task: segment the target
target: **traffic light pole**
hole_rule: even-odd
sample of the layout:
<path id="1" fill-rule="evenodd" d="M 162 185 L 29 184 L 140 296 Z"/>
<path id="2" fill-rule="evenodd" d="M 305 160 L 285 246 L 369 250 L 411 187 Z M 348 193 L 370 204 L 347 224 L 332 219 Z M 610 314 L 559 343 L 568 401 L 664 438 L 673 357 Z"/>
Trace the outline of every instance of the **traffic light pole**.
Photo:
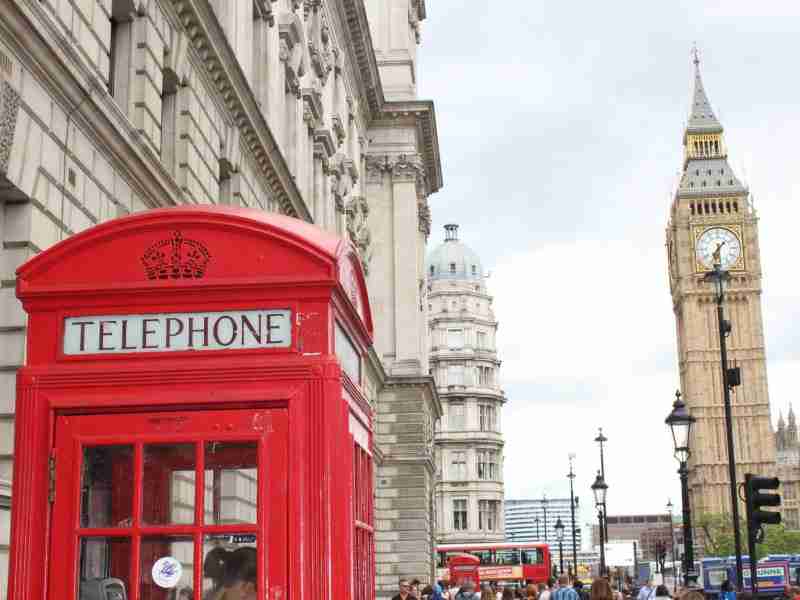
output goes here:
<path id="1" fill-rule="evenodd" d="M 745 487 L 747 500 L 746 505 L 746 519 L 748 530 L 748 549 L 750 566 L 751 580 L 751 587 L 753 598 L 758 598 L 757 573 L 756 540 L 755 532 L 752 530 L 753 516 L 753 510 L 752 501 L 748 492 L 751 490 L 751 483 L 752 475 L 748 473 L 745 476 Z"/>

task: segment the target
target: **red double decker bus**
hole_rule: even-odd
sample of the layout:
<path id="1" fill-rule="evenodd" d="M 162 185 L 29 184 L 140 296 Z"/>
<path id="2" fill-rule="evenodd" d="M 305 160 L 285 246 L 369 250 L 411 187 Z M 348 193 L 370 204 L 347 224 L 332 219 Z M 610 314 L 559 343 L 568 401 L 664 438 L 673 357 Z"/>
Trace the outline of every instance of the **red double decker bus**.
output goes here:
<path id="1" fill-rule="evenodd" d="M 507 585 L 524 586 L 529 583 L 545 582 L 551 574 L 551 558 L 548 544 L 535 543 L 480 543 L 476 544 L 442 545 L 437 547 L 437 579 L 449 581 L 448 561 L 450 557 L 465 553 L 473 555 L 479 559 L 479 574 L 481 582 L 502 582 Z"/>

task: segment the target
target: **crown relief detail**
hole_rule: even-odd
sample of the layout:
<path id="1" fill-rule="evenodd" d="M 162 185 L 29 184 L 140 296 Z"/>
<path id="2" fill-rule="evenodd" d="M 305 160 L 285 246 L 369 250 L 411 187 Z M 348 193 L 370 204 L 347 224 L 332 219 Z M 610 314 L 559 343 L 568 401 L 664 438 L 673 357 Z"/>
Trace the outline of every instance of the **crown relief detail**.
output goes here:
<path id="1" fill-rule="evenodd" d="M 151 245 L 144 253 L 141 259 L 147 278 L 151 280 L 180 279 L 199 279 L 204 277 L 211 256 L 207 248 L 202 242 L 183 238 L 181 231 L 174 231 L 171 238 L 161 240 Z"/>

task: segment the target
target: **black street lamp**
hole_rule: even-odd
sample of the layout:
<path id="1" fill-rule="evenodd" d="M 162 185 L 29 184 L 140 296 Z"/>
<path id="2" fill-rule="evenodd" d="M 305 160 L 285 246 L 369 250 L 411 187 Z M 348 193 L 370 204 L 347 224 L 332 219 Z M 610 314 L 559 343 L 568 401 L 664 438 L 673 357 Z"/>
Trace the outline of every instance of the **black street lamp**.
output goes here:
<path id="1" fill-rule="evenodd" d="M 568 476 L 570 484 L 571 531 L 572 545 L 572 564 L 575 569 L 577 568 L 577 546 L 576 539 L 577 529 L 575 525 L 575 511 L 577 503 L 577 499 L 574 497 L 573 482 L 576 476 L 573 470 L 573 460 L 575 456 L 574 454 L 569 454 L 569 460 L 570 470 Z"/>
<path id="2" fill-rule="evenodd" d="M 737 488 L 730 393 L 731 388 L 739 383 L 738 369 L 728 369 L 726 337 L 731 333 L 731 323 L 724 318 L 723 306 L 725 291 L 731 274 L 721 268 L 720 245 L 713 256 L 714 260 L 713 270 L 705 274 L 705 281 L 712 283 L 714 287 L 714 294 L 717 306 L 717 315 L 719 336 L 723 394 L 727 443 L 729 479 L 736 563 L 737 591 L 743 591 L 742 553 Z"/>
<path id="3" fill-rule="evenodd" d="M 544 522 L 543 520 L 544 532 L 544 540 L 546 544 L 548 541 L 547 518 L 547 499 L 544 493 L 541 502 L 542 502 L 543 510 L 543 514 Z"/>
<path id="4" fill-rule="evenodd" d="M 680 465 L 678 472 L 680 476 L 682 494 L 683 514 L 684 560 L 684 585 L 688 587 L 694 580 L 696 576 L 694 572 L 693 539 L 688 489 L 688 470 L 687 463 L 691 453 L 689 445 L 691 428 L 696 419 L 690 415 L 685 404 L 681 399 L 680 391 L 676 391 L 676 398 L 671 412 L 664 422 L 671 428 L 674 445 L 674 454 Z"/>
<path id="5" fill-rule="evenodd" d="M 563 543 L 564 531 L 565 527 L 561 520 L 559 516 L 554 527 L 556 533 L 556 537 L 559 544 L 559 560 L 560 574 L 564 574 L 563 549 Z"/>
<path id="6" fill-rule="evenodd" d="M 605 481 L 604 458 L 604 443 L 609 440 L 603 434 L 601 426 L 598 430 L 598 436 L 593 440 L 599 444 L 600 452 L 600 464 L 601 468 L 600 471 L 603 481 Z M 602 525 L 604 533 L 604 537 L 607 539 L 608 537 L 607 522 L 605 518 L 607 514 L 607 507 L 604 500 L 603 509 L 603 518 L 604 520 Z"/>
<path id="7" fill-rule="evenodd" d="M 605 482 L 600 471 L 598 471 L 596 479 L 591 487 L 595 500 L 595 504 L 598 509 L 598 523 L 600 535 L 600 576 L 602 577 L 605 573 L 605 534 L 603 525 L 604 521 L 603 509 L 605 505 L 608 486 Z"/>
<path id="8" fill-rule="evenodd" d="M 669 498 L 666 508 L 667 508 L 669 523 L 669 531 L 671 547 L 671 556 L 673 579 L 673 595 L 677 595 L 677 570 L 675 564 L 675 550 L 673 524 L 673 505 Z"/>

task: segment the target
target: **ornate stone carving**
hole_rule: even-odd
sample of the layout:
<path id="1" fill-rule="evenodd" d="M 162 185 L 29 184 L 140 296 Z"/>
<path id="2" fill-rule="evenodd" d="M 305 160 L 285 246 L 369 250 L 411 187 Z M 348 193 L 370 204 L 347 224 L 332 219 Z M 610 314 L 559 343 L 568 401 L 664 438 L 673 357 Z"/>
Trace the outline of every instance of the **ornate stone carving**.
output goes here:
<path id="1" fill-rule="evenodd" d="M 352 162 L 340 153 L 334 156 L 330 162 L 331 186 L 331 192 L 334 198 L 337 210 L 340 212 L 345 212 L 346 199 L 352 188 L 353 181 L 348 162 L 351 166 Z"/>
<path id="2" fill-rule="evenodd" d="M 420 10 L 421 12 L 420 0 L 412 0 L 409 6 L 409 24 L 414 33 L 416 42 L 418 45 L 421 39 L 420 30 Z"/>
<path id="3" fill-rule="evenodd" d="M 279 34 L 280 38 L 279 47 L 279 56 L 284 65 L 285 75 L 285 87 L 286 93 L 292 93 L 299 99 L 301 95 L 300 86 L 300 79 L 306 72 L 306 54 L 305 50 L 306 44 L 302 23 L 297 15 L 293 13 L 285 13 L 280 16 Z"/>
<path id="4" fill-rule="evenodd" d="M 392 175 L 394 181 L 406 180 L 409 181 L 416 181 L 418 177 L 424 177 L 424 168 L 422 158 L 417 154 L 400 154 L 395 160 L 392 167 Z"/>
<path id="5" fill-rule="evenodd" d="M 337 138 L 340 147 L 345 138 L 346 134 L 344 126 L 341 119 L 337 114 L 332 117 L 332 126 Z"/>
<path id="6" fill-rule="evenodd" d="M 427 198 L 420 198 L 417 205 L 418 211 L 418 227 L 420 232 L 425 234 L 426 238 L 430 235 L 431 227 L 431 213 Z"/>
<path id="7" fill-rule="evenodd" d="M 322 87 L 319 79 L 314 78 L 311 87 L 302 89 L 302 95 L 304 102 L 304 116 L 311 131 L 315 129 L 322 120 L 324 112 L 324 107 L 322 99 Z"/>
<path id="8" fill-rule="evenodd" d="M 346 214 L 346 230 L 351 241 L 358 251 L 365 274 L 369 274 L 369 266 L 372 257 L 371 240 L 371 234 L 368 227 L 369 206 L 366 198 L 359 196 L 355 196 L 348 202 L 345 210 Z"/>
<path id="9" fill-rule="evenodd" d="M 6 174 L 7 172 L 19 110 L 21 98 L 17 92 L 9 83 L 4 81 L 0 90 L 0 173 Z"/>

